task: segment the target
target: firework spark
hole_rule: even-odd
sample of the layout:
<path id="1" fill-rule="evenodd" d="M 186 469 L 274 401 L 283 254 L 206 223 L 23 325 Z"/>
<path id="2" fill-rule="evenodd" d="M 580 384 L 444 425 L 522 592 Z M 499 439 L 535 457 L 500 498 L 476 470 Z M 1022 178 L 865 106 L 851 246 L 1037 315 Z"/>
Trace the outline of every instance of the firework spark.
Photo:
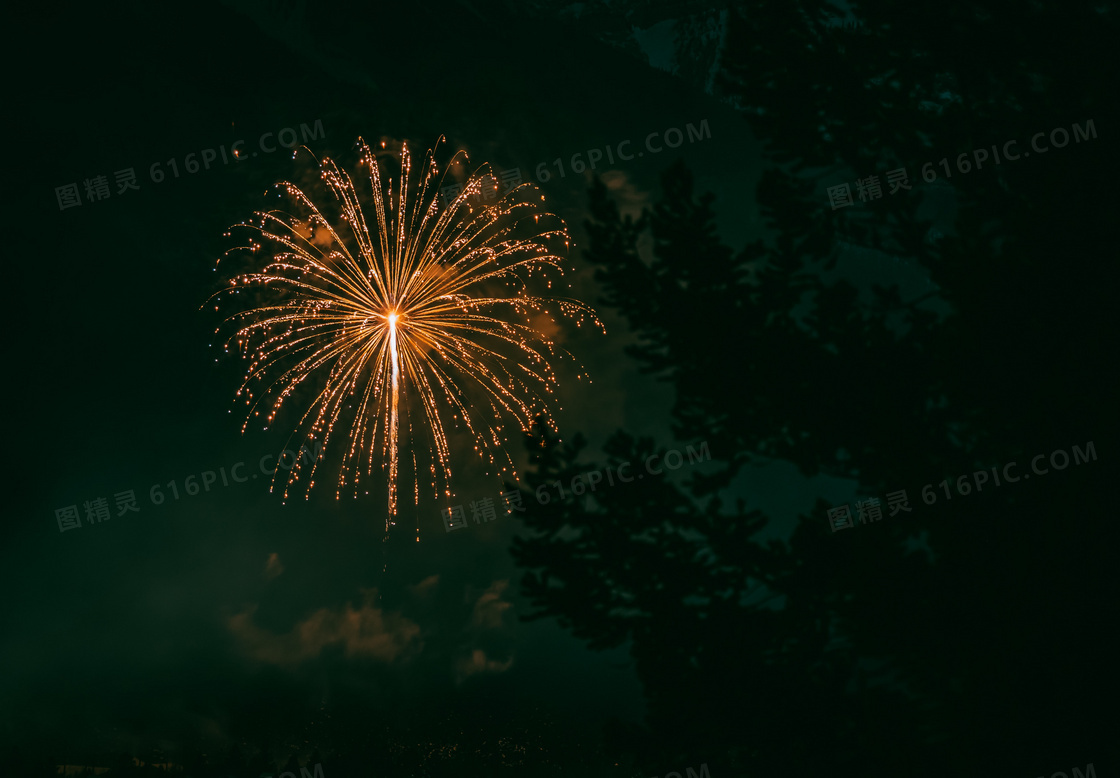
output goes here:
<path id="1" fill-rule="evenodd" d="M 451 461 L 446 416 L 469 432 L 481 457 L 498 471 L 516 478 L 513 463 L 503 446 L 510 420 L 526 432 L 538 416 L 552 427 L 557 380 L 553 361 L 570 355 L 541 330 L 561 318 L 605 330 L 592 309 L 580 301 L 530 294 L 534 274 L 551 289 L 550 272 L 563 273 L 562 258 L 552 247 L 572 243 L 563 219 L 540 210 L 544 198 L 526 183 L 497 198 L 497 182 L 486 164 L 474 172 L 450 205 L 441 209 L 438 195 L 447 172 L 441 172 L 430 149 L 415 176 L 407 146 L 377 155 L 359 138 L 360 164 L 367 169 L 371 196 L 363 203 L 349 175 L 326 157 L 319 164 L 320 176 L 334 200 L 322 208 L 290 181 L 275 185 L 299 214 L 264 210 L 239 226 L 251 230 L 249 243 L 226 252 L 248 252 L 249 269 L 231 278 L 229 287 L 214 296 L 232 301 L 252 296 L 254 301 L 225 320 L 237 329 L 225 344 L 226 351 L 234 342 L 249 365 L 237 395 L 249 406 L 242 430 L 264 412 L 268 429 L 298 387 L 306 407 L 292 434 L 321 441 L 323 455 L 337 441 L 341 451 L 335 498 L 349 485 L 356 496 L 363 477 L 369 478 L 377 465 L 388 472 L 387 532 L 397 511 L 402 452 L 409 443 L 414 500 L 419 500 L 421 480 L 428 480 L 435 496 L 450 497 Z M 290 469 L 283 497 L 301 480 L 301 460 Z M 305 497 L 309 496 L 322 458 L 314 459 L 307 474 Z M 382 165 L 399 162 L 398 175 L 383 174 Z M 460 151 L 447 168 L 467 160 Z M 495 204 L 471 202 L 483 194 Z"/>

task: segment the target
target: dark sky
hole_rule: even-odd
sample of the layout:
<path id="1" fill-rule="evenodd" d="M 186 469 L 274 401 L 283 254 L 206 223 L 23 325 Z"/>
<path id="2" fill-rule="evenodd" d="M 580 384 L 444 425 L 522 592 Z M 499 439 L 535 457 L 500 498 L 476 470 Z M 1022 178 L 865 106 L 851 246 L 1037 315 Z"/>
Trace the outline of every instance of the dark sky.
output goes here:
<path id="1" fill-rule="evenodd" d="M 518 623 L 526 607 L 507 548 L 519 525 L 509 518 L 447 535 L 433 505 L 402 511 L 403 531 L 383 544 L 384 495 L 336 502 L 328 491 L 283 505 L 258 475 L 259 458 L 284 448 L 283 435 L 252 428 L 243 436 L 232 403 L 238 365 L 214 362 L 213 318 L 198 308 L 216 286 L 213 261 L 229 246 L 223 231 L 258 207 L 268 184 L 299 173 L 283 150 L 174 178 L 166 161 L 245 140 L 250 150 L 262 134 L 321 122 L 326 135 L 307 144 L 317 153 L 345 157 L 356 138 L 406 140 L 421 151 L 442 133 L 476 160 L 522 170 L 629 139 L 637 148 L 648 133 L 707 122 L 711 138 L 608 167 L 603 176 L 634 213 L 652 201 L 660 172 L 679 156 L 694 170 L 700 190 L 716 193 L 722 237 L 735 247 L 760 234 L 752 196 L 762 165 L 760 149 L 736 111 L 685 77 L 663 71 L 655 34 L 647 61 L 575 27 L 463 4 L 374 8 L 339 2 L 288 23 L 284 7 L 250 9 L 207 2 L 175 7 L 31 8 L 13 29 L 37 50 L 12 99 L 21 112 L 8 153 L 21 194 L 8 260 L 19 275 L 7 292 L 16 305 L 8 375 L 10 435 L 5 472 L 13 505 L 5 540 L 0 739 L 47 745 L 68 756 L 239 739 L 256 726 L 298 749 L 321 709 L 428 712 L 452 688 L 483 705 L 510 711 L 521 700 L 539 701 L 590 726 L 606 717 L 641 718 L 641 691 L 623 650 L 594 654 L 552 621 Z M 596 448 L 616 428 L 669 440 L 669 391 L 641 374 L 623 350 L 632 339 L 623 321 L 602 310 L 609 333 L 568 340 L 595 383 L 565 382 L 559 423 L 565 436 L 582 431 Z M 844 482 L 803 482 L 786 464 L 751 470 L 733 489 L 776 515 L 776 534 L 820 493 L 839 501 L 852 491 Z M 149 490 L 243 461 L 250 480 L 153 506 Z M 550 203 L 582 241 L 587 178 L 571 174 L 544 185 Z M 925 279 L 873 256 L 846 258 L 841 269 L 862 283 L 893 276 L 916 294 Z M 54 511 L 104 496 L 113 519 L 61 533 Z M 463 463 L 453 484 L 465 502 L 490 494 L 494 484 L 472 463 Z M 574 294 L 596 305 L 600 294 L 577 248 L 572 254 Z M 110 198 L 89 203 L 80 182 L 102 174 L 110 179 Z M 54 188 L 77 181 L 83 204 L 60 212 Z M 132 489 L 140 510 L 117 518 L 112 495 Z M 135 168 L 140 189 L 118 195 L 111 176 Z M 470 444 L 458 438 L 454 454 L 464 462 Z M 735 339 L 727 337 L 728 363 L 735 360 Z M 151 182 L 153 162 L 168 178 Z M 410 542 L 418 519 L 422 543 Z"/>

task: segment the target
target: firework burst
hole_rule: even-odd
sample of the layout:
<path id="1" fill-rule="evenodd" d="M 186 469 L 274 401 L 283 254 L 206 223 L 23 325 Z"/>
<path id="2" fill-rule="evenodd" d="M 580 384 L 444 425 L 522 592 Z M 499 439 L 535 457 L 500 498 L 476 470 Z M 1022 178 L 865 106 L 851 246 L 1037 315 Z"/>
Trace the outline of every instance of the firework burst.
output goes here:
<path id="1" fill-rule="evenodd" d="M 542 210 L 543 196 L 526 183 L 497 198 L 497 181 L 486 164 L 474 172 L 446 208 L 438 199 L 447 171 L 441 172 L 431 149 L 416 172 L 407 146 L 377 155 L 359 138 L 360 161 L 371 192 L 364 203 L 348 174 L 327 157 L 319 163 L 320 178 L 332 196 L 322 207 L 291 182 L 276 184 L 279 197 L 287 196 L 292 211 L 261 211 L 239 227 L 250 230 L 249 243 L 226 252 L 248 252 L 246 271 L 234 276 L 213 302 L 241 303 L 224 324 L 235 328 L 224 347 L 235 345 L 247 362 L 246 377 L 236 395 L 248 406 L 242 433 L 253 418 L 265 415 L 265 429 L 277 420 L 286 400 L 302 406 L 293 434 L 321 444 L 323 453 L 308 466 L 298 460 L 287 474 L 284 497 L 305 477 L 307 498 L 329 448 L 339 462 L 335 497 L 350 487 L 356 497 L 363 481 L 381 468 L 388 481 L 387 531 L 397 512 L 403 460 L 418 502 L 422 481 L 429 482 L 434 497 L 450 497 L 451 459 L 446 417 L 473 437 L 475 448 L 493 470 L 517 478 L 505 447 L 509 423 L 527 431 L 538 416 L 552 427 L 557 383 L 554 361 L 571 356 L 548 335 L 562 320 L 604 328 L 590 307 L 576 300 L 533 295 L 530 284 L 552 285 L 551 273 L 564 273 L 558 248 L 572 243 L 563 219 Z M 446 168 L 468 161 L 460 151 Z M 396 176 L 381 169 L 399 163 Z"/>

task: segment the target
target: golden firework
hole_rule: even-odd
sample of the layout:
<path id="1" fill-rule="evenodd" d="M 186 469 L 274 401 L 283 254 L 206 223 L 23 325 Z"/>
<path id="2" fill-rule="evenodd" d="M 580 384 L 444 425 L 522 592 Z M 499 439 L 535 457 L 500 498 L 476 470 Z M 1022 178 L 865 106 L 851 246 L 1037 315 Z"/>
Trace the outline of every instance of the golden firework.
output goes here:
<path id="1" fill-rule="evenodd" d="M 248 251 L 248 268 L 230 279 L 229 287 L 214 296 L 231 301 L 252 297 L 253 302 L 224 320 L 237 328 L 224 347 L 235 343 L 248 364 L 238 395 L 249 406 L 244 425 L 264 412 L 268 429 L 289 397 L 305 407 L 293 433 L 321 443 L 322 452 L 306 473 L 306 498 L 315 484 L 316 471 L 329 450 L 341 447 L 335 498 L 350 484 L 356 498 L 363 475 L 370 478 L 377 464 L 388 473 L 387 531 L 396 514 L 403 445 L 409 445 L 415 500 L 419 501 L 422 465 L 435 496 L 450 497 L 451 459 L 445 416 L 473 435 L 475 448 L 491 466 L 516 478 L 513 463 L 503 446 L 510 420 L 526 431 L 538 416 L 555 429 L 552 410 L 557 382 L 553 361 L 568 354 L 542 329 L 554 330 L 560 318 L 604 328 L 590 307 L 576 300 L 530 294 L 530 283 L 552 285 L 551 272 L 564 273 L 558 246 L 570 247 L 571 239 L 563 220 L 542 210 L 544 197 L 527 183 L 497 197 L 497 181 L 486 164 L 470 175 L 456 197 L 441 208 L 439 194 L 445 179 L 430 149 L 415 176 L 407 145 L 377 155 L 359 138 L 360 165 L 368 171 L 369 198 L 363 203 L 349 175 L 327 157 L 319 163 L 319 177 L 334 198 L 322 208 L 290 181 L 277 184 L 278 196 L 288 198 L 294 211 L 257 211 L 254 219 L 237 226 L 251 230 L 250 242 L 226 253 Z M 297 460 L 284 483 L 284 498 L 300 480 L 306 463 Z M 468 159 L 461 151 L 451 159 L 450 167 Z M 399 163 L 396 176 L 381 169 Z"/>

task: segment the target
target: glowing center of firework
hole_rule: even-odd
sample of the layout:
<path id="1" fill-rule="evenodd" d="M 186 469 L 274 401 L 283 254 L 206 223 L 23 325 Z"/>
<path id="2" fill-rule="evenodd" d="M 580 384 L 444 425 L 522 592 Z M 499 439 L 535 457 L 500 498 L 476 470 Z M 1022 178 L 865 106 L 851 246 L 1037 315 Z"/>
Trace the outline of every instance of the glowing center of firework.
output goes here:
<path id="1" fill-rule="evenodd" d="M 399 371 L 399 361 L 397 347 L 397 321 L 399 317 L 397 313 L 390 313 L 388 317 L 390 332 L 390 352 L 392 364 L 392 381 L 395 394 L 398 381 Z"/>
<path id="2" fill-rule="evenodd" d="M 390 352 L 392 367 L 390 436 L 390 480 L 395 483 L 397 475 L 398 421 L 399 386 L 399 363 L 396 326 L 398 318 L 398 313 L 394 312 L 388 315 L 388 319 L 390 331 Z M 389 498 L 389 507 L 391 516 L 396 514 L 396 490 L 391 488 Z"/>

